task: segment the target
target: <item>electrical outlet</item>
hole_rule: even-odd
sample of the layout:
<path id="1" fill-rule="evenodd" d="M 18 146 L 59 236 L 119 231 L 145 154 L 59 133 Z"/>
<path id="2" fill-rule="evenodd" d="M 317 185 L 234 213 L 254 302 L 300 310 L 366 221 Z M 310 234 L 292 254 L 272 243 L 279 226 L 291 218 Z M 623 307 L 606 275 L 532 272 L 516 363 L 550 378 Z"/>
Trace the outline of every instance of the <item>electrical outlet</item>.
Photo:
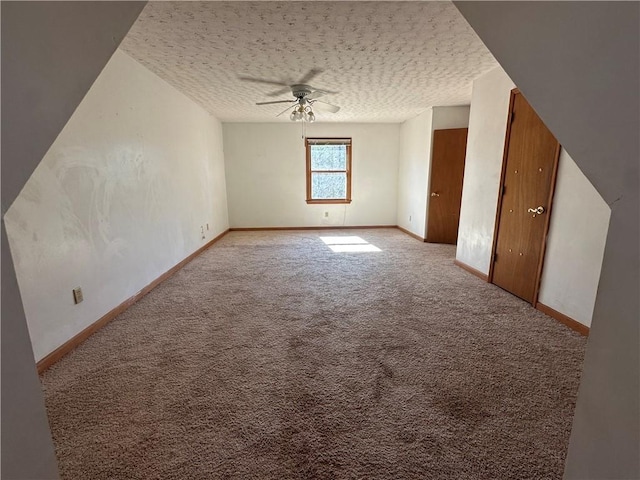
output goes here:
<path id="1" fill-rule="evenodd" d="M 77 304 L 81 303 L 83 300 L 83 295 L 81 287 L 77 287 L 73 289 L 73 291 L 74 303 Z"/>
<path id="2" fill-rule="evenodd" d="M 329 213 L 330 212 L 326 211 L 325 210 L 324 215 L 325 218 L 329 217 Z"/>

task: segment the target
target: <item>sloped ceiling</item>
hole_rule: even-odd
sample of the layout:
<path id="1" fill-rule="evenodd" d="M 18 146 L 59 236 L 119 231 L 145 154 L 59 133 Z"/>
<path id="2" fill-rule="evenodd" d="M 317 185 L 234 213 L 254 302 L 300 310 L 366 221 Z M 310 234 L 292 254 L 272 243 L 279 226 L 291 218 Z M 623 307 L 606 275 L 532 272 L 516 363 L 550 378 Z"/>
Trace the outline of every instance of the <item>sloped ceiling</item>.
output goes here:
<path id="1" fill-rule="evenodd" d="M 319 121 L 358 122 L 400 122 L 415 116 L 431 106 L 464 105 L 470 102 L 472 80 L 498 64 L 451 2 L 149 2 L 121 45 L 123 50 L 221 120 L 229 122 L 256 122 L 289 121 L 287 115 L 275 118 L 287 105 L 256 106 L 255 102 L 293 98 L 290 93 L 274 96 L 277 86 L 244 81 L 238 78 L 243 76 L 295 83 L 313 68 L 323 70 L 309 83 L 314 87 L 338 92 L 321 98 L 342 108 L 335 114 L 317 110 Z"/>

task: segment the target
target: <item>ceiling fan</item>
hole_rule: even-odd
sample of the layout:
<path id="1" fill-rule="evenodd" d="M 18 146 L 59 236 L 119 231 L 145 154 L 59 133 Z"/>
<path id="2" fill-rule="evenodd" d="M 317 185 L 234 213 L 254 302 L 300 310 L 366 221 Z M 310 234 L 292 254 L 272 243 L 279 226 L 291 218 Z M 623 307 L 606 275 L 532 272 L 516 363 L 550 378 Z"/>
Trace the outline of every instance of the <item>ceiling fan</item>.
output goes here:
<path id="1" fill-rule="evenodd" d="M 327 111 L 331 113 L 335 113 L 339 111 L 340 107 L 317 99 L 318 97 L 332 93 L 338 93 L 327 90 L 315 88 L 307 83 L 322 71 L 318 69 L 312 69 L 296 83 L 290 84 L 280 81 L 262 79 L 250 77 L 238 77 L 242 80 L 286 87 L 271 93 L 269 96 L 276 96 L 290 91 L 295 99 L 258 102 L 255 105 L 263 105 L 283 103 L 291 104 L 283 111 L 275 116 L 277 117 L 291 110 L 290 119 L 293 121 L 303 120 L 302 121 L 314 122 L 316 118 L 312 108 L 314 106 L 321 110 Z"/>

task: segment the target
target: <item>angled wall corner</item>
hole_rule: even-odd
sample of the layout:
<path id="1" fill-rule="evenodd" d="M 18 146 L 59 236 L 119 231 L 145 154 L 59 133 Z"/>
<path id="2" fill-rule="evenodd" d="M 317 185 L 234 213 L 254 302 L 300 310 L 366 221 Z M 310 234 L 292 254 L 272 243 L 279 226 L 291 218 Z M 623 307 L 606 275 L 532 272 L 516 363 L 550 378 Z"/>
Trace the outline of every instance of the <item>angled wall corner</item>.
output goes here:
<path id="1" fill-rule="evenodd" d="M 400 127 L 400 137 L 398 167 L 398 176 L 397 223 L 401 228 L 414 234 L 421 238 L 425 238 L 426 228 L 427 206 L 427 190 L 429 183 L 431 143 L 433 124 L 433 108 L 429 109 L 417 116 L 402 123 Z"/>
<path id="2" fill-rule="evenodd" d="M 2 116 L 2 213 L 3 217 L 29 177 L 112 55 L 147 2 L 3 2 L 1 6 Z M 2 441 L 1 464 L 3 478 L 22 479 L 45 479 L 58 478 L 56 463 L 34 359 L 3 221 L 2 226 L 2 320 L 1 328 L 2 356 Z"/>
<path id="3" fill-rule="evenodd" d="M 547 125 L 611 208 L 611 218 L 585 362 L 565 469 L 565 479 L 612 478 L 640 478 L 640 348 L 639 277 L 640 263 L 638 254 L 640 206 L 638 191 L 640 146 L 637 133 L 640 129 L 640 67 L 640 4 L 636 2 L 469 2 L 455 1 L 457 7 Z"/>
<path id="4" fill-rule="evenodd" d="M 429 196 L 433 131 L 439 129 L 466 128 L 469 124 L 469 106 L 432 106 L 418 116 L 407 120 L 400 125 L 400 139 L 398 160 L 397 223 L 401 228 L 414 234 L 421 238 L 426 238 L 428 221 Z"/>

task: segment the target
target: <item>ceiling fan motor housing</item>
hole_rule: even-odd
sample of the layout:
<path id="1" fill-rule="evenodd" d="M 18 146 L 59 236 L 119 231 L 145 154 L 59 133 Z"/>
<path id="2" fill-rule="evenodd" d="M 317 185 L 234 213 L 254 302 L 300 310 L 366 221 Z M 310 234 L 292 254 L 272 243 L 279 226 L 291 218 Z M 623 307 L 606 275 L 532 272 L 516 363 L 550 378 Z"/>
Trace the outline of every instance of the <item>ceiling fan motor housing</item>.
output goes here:
<path id="1" fill-rule="evenodd" d="M 301 99 L 305 97 L 311 93 L 313 91 L 311 87 L 307 85 L 301 84 L 296 84 L 291 86 L 292 93 L 296 98 Z"/>

